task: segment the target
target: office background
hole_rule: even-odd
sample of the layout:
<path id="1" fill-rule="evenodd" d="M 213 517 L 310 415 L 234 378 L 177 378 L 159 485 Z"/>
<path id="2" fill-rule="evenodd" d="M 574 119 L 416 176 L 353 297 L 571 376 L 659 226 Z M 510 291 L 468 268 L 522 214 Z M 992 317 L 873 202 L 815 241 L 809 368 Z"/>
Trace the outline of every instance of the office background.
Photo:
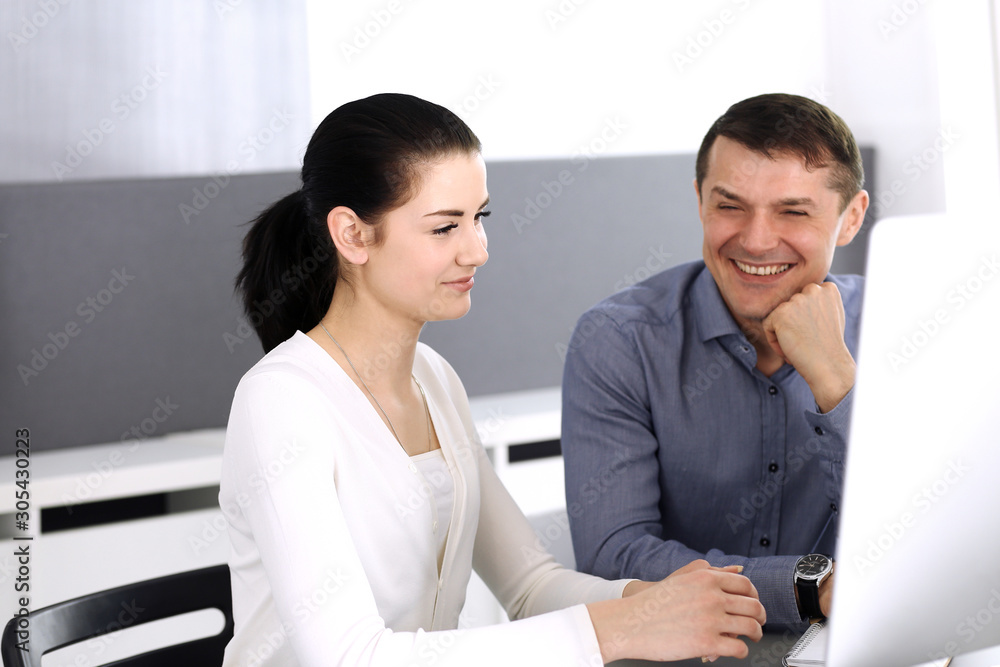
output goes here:
<path id="1" fill-rule="evenodd" d="M 568 558 L 559 457 L 514 461 L 519 444 L 559 438 L 558 395 L 544 390 L 507 400 L 492 393 L 558 386 L 562 354 L 575 316 L 593 302 L 650 273 L 699 256 L 700 233 L 691 183 L 694 153 L 709 124 L 734 101 L 763 92 L 784 91 L 813 97 L 841 113 L 865 148 L 873 218 L 937 212 L 969 201 L 983 220 L 999 195 L 996 64 L 997 0 L 934 3 L 915 0 L 713 0 L 706 2 L 543 0 L 473 3 L 456 0 L 209 0 L 9 0 L 0 11 L 0 298 L 0 471 L 0 545 L 11 546 L 15 428 L 31 429 L 33 488 L 31 526 L 37 530 L 34 603 L 40 605 L 124 583 L 226 560 L 225 519 L 217 503 L 219 453 L 232 387 L 261 354 L 231 295 L 243 222 L 295 184 L 298 163 L 312 130 L 332 107 L 381 90 L 413 93 L 455 109 L 484 140 L 493 205 L 491 254 L 466 319 L 427 326 L 423 338 L 452 359 L 466 380 L 497 471 L 557 557 Z M 481 583 L 474 579 L 463 619 L 475 625 L 502 619 Z M 860 271 L 866 233 L 838 256 L 836 270 Z M 0 585 L 9 590 L 14 548 L 0 554 Z M 914 257 L 914 271 L 924 271 L 934 257 Z M 13 602 L 0 595 L 0 613 L 6 617 Z M 554 194 L 563 170 L 574 178 Z"/>
<path id="2" fill-rule="evenodd" d="M 424 339 L 452 350 L 472 395 L 558 385 L 558 370 L 574 317 L 545 321 L 547 299 L 577 312 L 633 280 L 700 254 L 694 194 L 684 168 L 709 124 L 734 100 L 777 89 L 813 97 L 838 111 L 877 157 L 869 165 L 873 217 L 940 211 L 955 188 L 975 186 L 967 174 L 988 179 L 990 169 L 968 169 L 979 153 L 996 155 L 995 89 L 991 68 L 970 67 L 976 57 L 992 61 L 988 35 L 995 16 L 985 1 L 938 9 L 918 2 L 759 2 L 736 0 L 678 6 L 648 1 L 614 5 L 591 1 L 484 3 L 392 1 L 355 3 L 238 1 L 130 3 L 118 0 L 96 3 L 28 0 L 3 4 L 0 15 L 7 48 L 0 72 L 11 95 L 0 111 L 0 215 L 4 303 L 17 319 L 2 327 L 4 391 L 14 393 L 0 410 L 4 430 L 16 428 L 25 404 L 41 435 L 37 450 L 114 441 L 158 410 L 155 435 L 225 425 L 225 396 L 185 411 L 173 386 L 157 381 L 185 359 L 152 346 L 128 371 L 99 361 L 167 333 L 183 346 L 191 331 L 210 326 L 219 340 L 218 372 L 233 382 L 260 354 L 229 297 L 213 315 L 196 307 L 203 285 L 231 281 L 229 265 L 215 261 L 220 252 L 235 266 L 238 247 L 206 249 L 205 243 L 232 243 L 233 235 L 201 234 L 223 213 L 213 200 L 238 201 L 225 215 L 248 219 L 267 201 L 243 177 L 277 172 L 268 194 L 294 188 L 294 174 L 311 131 L 329 110 L 348 100 L 388 89 L 416 94 L 453 108 L 479 133 L 504 205 L 490 222 L 496 235 L 509 237 L 483 273 L 496 272 L 498 282 L 481 284 L 472 313 L 459 323 L 429 324 Z M 494 334 L 508 342 L 502 359 L 479 334 L 496 306 L 516 317 Z M 129 290 L 130 276 L 157 265 L 158 250 L 175 254 L 178 247 L 190 247 L 174 264 L 146 274 L 159 291 Z M 136 179 L 195 179 L 150 205 Z M 530 272 L 535 291 L 521 295 L 505 290 L 503 265 Z M 577 176 L 577 192 L 546 207 L 553 183 L 564 168 Z M 95 180 L 115 198 L 102 225 L 103 207 L 92 202 Z M 844 270 L 863 268 L 863 240 L 844 254 Z M 45 221 L 23 216 L 35 196 L 49 204 Z M 637 208 L 618 184 L 642 187 L 648 200 Z M 580 206 L 611 203 L 600 215 L 579 215 Z M 647 197 L 662 182 L 662 200 L 652 208 Z M 59 206 L 45 187 L 64 183 Z M 198 404 L 197 388 L 183 393 L 185 407 Z M 511 340 L 524 341 L 523 354 L 510 355 Z M 82 237 L 60 246 L 60 230 Z M 593 277 L 575 282 L 566 267 Z M 128 396 L 111 407 L 102 395 Z M 160 224 L 167 207 L 176 226 Z M 90 221 L 82 230 L 73 226 L 77 215 Z M 150 187 L 168 187 L 177 180 L 156 180 Z M 73 207 L 89 200 L 86 217 Z M 516 318 L 519 297 L 527 307 Z"/>

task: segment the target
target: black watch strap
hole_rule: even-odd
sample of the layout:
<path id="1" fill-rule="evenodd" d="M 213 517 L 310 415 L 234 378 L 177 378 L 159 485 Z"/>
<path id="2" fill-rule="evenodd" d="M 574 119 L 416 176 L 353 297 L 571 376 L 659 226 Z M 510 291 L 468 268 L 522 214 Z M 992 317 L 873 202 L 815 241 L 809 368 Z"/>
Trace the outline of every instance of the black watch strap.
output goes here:
<path id="1" fill-rule="evenodd" d="M 825 617 L 820 606 L 819 595 L 819 588 L 816 581 L 801 581 L 797 584 L 800 607 L 806 618 L 811 619 L 821 619 Z"/>

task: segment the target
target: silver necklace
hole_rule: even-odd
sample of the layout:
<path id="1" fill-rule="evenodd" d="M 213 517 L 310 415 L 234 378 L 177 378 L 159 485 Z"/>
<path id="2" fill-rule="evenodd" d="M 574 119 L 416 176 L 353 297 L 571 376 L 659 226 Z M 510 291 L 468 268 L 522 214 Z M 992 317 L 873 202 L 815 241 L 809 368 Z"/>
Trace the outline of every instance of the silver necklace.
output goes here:
<path id="1" fill-rule="evenodd" d="M 320 326 L 344 356 L 347 362 L 358 378 L 364 388 L 384 417 L 393 435 L 402 448 L 403 445 L 389 417 L 360 374 L 343 348 L 327 329 L 321 321 Z M 430 451 L 432 444 L 431 440 L 429 408 L 424 390 L 419 381 L 411 373 L 411 377 L 416 384 L 421 395 L 424 408 L 427 428 L 427 451 Z"/>

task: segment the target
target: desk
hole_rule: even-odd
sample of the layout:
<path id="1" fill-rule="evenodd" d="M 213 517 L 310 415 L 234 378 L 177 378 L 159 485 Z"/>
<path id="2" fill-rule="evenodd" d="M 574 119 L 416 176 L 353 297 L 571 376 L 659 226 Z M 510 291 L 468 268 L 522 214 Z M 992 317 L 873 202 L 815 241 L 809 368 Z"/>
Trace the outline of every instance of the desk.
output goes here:
<path id="1" fill-rule="evenodd" d="M 710 665 L 714 667 L 780 667 L 782 658 L 787 653 L 798 638 L 798 634 L 787 631 L 783 633 L 766 633 L 759 643 L 749 643 L 750 653 L 747 659 L 721 658 Z M 993 648 L 975 652 L 955 658 L 949 667 L 1000 667 L 1000 645 Z M 653 667 L 657 665 L 668 665 L 682 667 L 706 667 L 699 659 L 665 663 L 636 660 L 626 660 L 609 663 L 615 667 Z M 939 661 L 911 667 L 943 667 Z"/>

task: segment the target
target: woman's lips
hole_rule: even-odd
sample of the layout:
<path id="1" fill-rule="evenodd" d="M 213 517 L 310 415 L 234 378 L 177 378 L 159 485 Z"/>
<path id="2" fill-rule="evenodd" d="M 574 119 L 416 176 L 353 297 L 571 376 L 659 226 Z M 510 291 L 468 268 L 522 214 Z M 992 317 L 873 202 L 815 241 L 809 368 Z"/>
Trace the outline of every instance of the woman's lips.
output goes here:
<path id="1" fill-rule="evenodd" d="M 445 284 L 457 290 L 465 292 L 471 290 L 474 285 L 474 276 L 470 276 L 458 280 L 446 282 Z"/>

